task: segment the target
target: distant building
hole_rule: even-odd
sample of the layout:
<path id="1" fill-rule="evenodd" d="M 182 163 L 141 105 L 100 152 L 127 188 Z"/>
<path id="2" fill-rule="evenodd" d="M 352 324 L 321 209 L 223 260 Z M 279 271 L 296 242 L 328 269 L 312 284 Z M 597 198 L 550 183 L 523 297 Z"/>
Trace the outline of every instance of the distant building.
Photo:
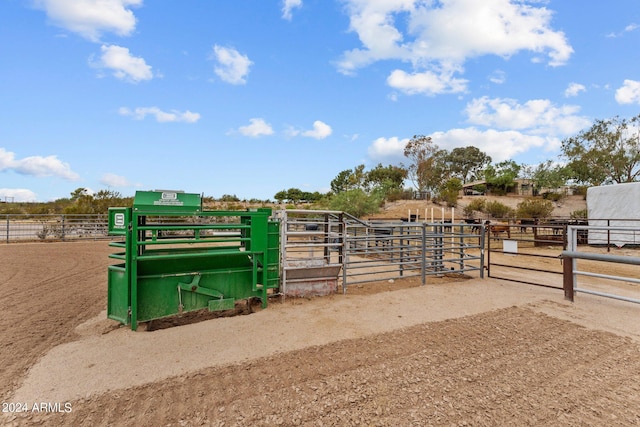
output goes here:
<path id="1" fill-rule="evenodd" d="M 567 185 L 560 188 L 554 189 L 543 188 L 536 191 L 531 180 L 519 178 L 519 179 L 514 180 L 514 185 L 508 193 L 521 196 L 534 196 L 548 192 L 559 192 L 565 195 L 573 195 L 573 189 Z M 460 195 L 480 195 L 491 194 L 493 193 L 491 185 L 487 184 L 485 180 L 480 180 L 464 184 Z"/>

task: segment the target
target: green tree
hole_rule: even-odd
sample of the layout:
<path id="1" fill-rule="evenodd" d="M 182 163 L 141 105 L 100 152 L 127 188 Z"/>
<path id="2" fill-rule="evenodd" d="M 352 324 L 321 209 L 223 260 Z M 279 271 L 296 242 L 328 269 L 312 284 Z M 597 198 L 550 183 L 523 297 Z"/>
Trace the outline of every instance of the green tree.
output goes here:
<path id="1" fill-rule="evenodd" d="M 628 120 L 617 117 L 606 120 L 597 120 L 589 129 L 582 131 L 575 136 L 562 140 L 562 155 L 568 162 L 568 166 L 571 171 L 571 177 L 579 183 L 591 185 L 598 185 L 610 183 L 621 183 L 637 181 L 640 174 L 640 133 L 637 129 L 640 125 L 640 114 Z"/>
<path id="2" fill-rule="evenodd" d="M 317 192 L 303 192 L 303 200 L 307 201 L 308 202 L 315 202 L 319 201 L 323 198 L 322 194 L 316 191 Z"/>
<path id="3" fill-rule="evenodd" d="M 331 182 L 331 191 L 335 194 L 359 188 L 364 188 L 365 180 L 365 171 L 364 173 L 365 166 L 362 164 L 356 167 L 352 170 L 350 169 L 341 171 Z"/>
<path id="4" fill-rule="evenodd" d="M 107 213 L 109 208 L 110 207 L 114 207 L 121 206 L 125 205 L 124 200 L 122 196 L 119 192 L 111 190 L 99 190 L 93 197 L 94 213 Z"/>
<path id="5" fill-rule="evenodd" d="M 292 203 L 299 203 L 304 197 L 304 192 L 301 190 L 297 188 L 289 188 L 287 191 L 287 200 Z"/>
<path id="6" fill-rule="evenodd" d="M 285 190 L 281 190 L 274 195 L 274 199 L 278 201 L 278 203 L 283 203 L 281 202 L 287 199 L 287 191 Z"/>
<path id="7" fill-rule="evenodd" d="M 84 196 L 88 196 L 88 190 L 85 188 L 80 187 L 70 193 L 71 195 L 70 201 L 75 201 Z"/>
<path id="8" fill-rule="evenodd" d="M 440 187 L 438 196 L 442 200 L 446 202 L 449 207 L 453 207 L 456 206 L 459 192 L 463 189 L 463 184 L 459 178 L 450 178 Z"/>
<path id="9" fill-rule="evenodd" d="M 407 176 L 407 171 L 401 167 L 390 165 L 383 167 L 382 164 L 378 164 L 375 168 L 367 172 L 365 176 L 364 184 L 367 190 L 371 192 L 378 193 L 384 200 L 388 199 L 390 195 L 397 195 L 402 193 L 404 180 Z"/>
<path id="10" fill-rule="evenodd" d="M 474 146 L 468 146 L 455 148 L 445 155 L 445 159 L 449 171 L 451 175 L 457 177 L 465 184 L 468 182 L 480 179 L 482 172 L 492 161 L 491 157 Z"/>
<path id="11" fill-rule="evenodd" d="M 402 189 L 404 181 L 407 176 L 407 170 L 397 166 L 389 165 L 385 167 L 380 164 L 378 164 L 375 168 L 367 172 L 365 178 L 365 184 L 369 187 L 373 187 L 387 185 L 394 187 L 398 189 Z"/>
<path id="12" fill-rule="evenodd" d="M 491 186 L 494 192 L 505 194 L 515 186 L 515 179 L 518 177 L 521 167 L 512 160 L 506 160 L 495 165 L 490 165 L 484 170 L 486 183 Z"/>
<path id="13" fill-rule="evenodd" d="M 334 195 L 329 202 L 329 208 L 333 210 L 344 211 L 356 217 L 360 217 L 378 212 L 382 201 L 379 196 L 367 194 L 363 189 L 358 188 L 350 190 L 344 191 Z"/>
<path id="14" fill-rule="evenodd" d="M 64 213 L 69 214 L 90 214 L 97 213 L 93 197 L 86 188 L 79 188 L 71 192 L 71 204 L 64 208 Z"/>
<path id="15" fill-rule="evenodd" d="M 555 190 L 565 185 L 570 175 L 570 170 L 566 165 L 562 165 L 555 163 L 550 159 L 535 166 L 527 165 L 522 165 L 521 168 L 520 176 L 528 179 L 531 181 L 534 191 L 534 195 L 538 194 L 543 189 Z"/>
<path id="16" fill-rule="evenodd" d="M 446 151 L 441 149 L 433 142 L 431 138 L 423 135 L 415 135 L 406 145 L 404 149 L 404 156 L 411 162 L 407 168 L 408 176 L 412 181 L 417 190 L 423 192 L 435 192 L 446 177 L 447 173 L 447 169 L 445 161 Z"/>

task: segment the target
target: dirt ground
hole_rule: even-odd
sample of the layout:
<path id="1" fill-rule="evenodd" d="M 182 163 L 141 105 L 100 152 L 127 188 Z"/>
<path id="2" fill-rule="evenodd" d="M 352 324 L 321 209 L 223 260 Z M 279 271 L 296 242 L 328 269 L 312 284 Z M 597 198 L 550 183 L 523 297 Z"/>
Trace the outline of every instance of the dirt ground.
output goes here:
<path id="1" fill-rule="evenodd" d="M 112 250 L 105 241 L 91 242 L 12 244 L 0 246 L 0 364 L 0 389 L 3 425 L 225 425 L 378 425 L 382 426 L 437 425 L 640 425 L 640 307 L 631 303 L 581 294 L 573 304 L 564 300 L 561 290 L 487 278 L 430 278 L 426 286 L 410 279 L 353 286 L 347 294 L 305 299 L 272 299 L 268 308 L 252 314 L 184 321 L 179 327 L 168 324 L 134 332 L 106 318 L 107 267 Z M 628 292 L 639 294 L 637 286 L 625 284 Z"/>

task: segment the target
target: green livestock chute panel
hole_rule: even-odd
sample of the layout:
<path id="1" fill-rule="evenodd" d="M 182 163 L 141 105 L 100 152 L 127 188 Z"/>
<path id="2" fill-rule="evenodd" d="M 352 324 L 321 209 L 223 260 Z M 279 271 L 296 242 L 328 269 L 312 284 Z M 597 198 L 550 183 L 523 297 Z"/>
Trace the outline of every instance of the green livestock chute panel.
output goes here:
<path id="1" fill-rule="evenodd" d="M 109 244 L 122 250 L 109 256 L 120 261 L 108 267 L 108 317 L 136 329 L 138 323 L 205 308 L 214 311 L 233 308 L 236 300 L 259 297 L 266 308 L 269 290 L 278 288 L 280 280 L 280 241 L 279 222 L 270 220 L 271 209 L 264 208 L 241 211 L 203 210 L 201 195 L 172 191 L 137 191 L 132 208 L 109 208 L 109 231 L 111 235 L 125 237 Z"/>

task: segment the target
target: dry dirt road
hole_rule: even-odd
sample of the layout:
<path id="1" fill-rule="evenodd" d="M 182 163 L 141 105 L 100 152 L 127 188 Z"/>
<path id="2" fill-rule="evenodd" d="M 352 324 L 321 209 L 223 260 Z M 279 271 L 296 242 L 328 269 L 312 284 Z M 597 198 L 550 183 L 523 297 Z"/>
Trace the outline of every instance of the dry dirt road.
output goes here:
<path id="1" fill-rule="evenodd" d="M 561 291 L 493 279 L 448 280 L 430 279 L 425 287 L 409 279 L 350 288 L 347 295 L 270 302 L 270 307 L 247 316 L 223 317 L 151 331 L 133 332 L 105 318 L 107 256 L 111 251 L 105 242 L 8 244 L 0 247 L 0 343 L 0 392 L 3 408 L 2 425 L 227 425 L 379 425 L 383 426 L 434 425 L 640 425 L 640 308 L 633 304 L 581 294 L 574 303 L 565 302 Z"/>

